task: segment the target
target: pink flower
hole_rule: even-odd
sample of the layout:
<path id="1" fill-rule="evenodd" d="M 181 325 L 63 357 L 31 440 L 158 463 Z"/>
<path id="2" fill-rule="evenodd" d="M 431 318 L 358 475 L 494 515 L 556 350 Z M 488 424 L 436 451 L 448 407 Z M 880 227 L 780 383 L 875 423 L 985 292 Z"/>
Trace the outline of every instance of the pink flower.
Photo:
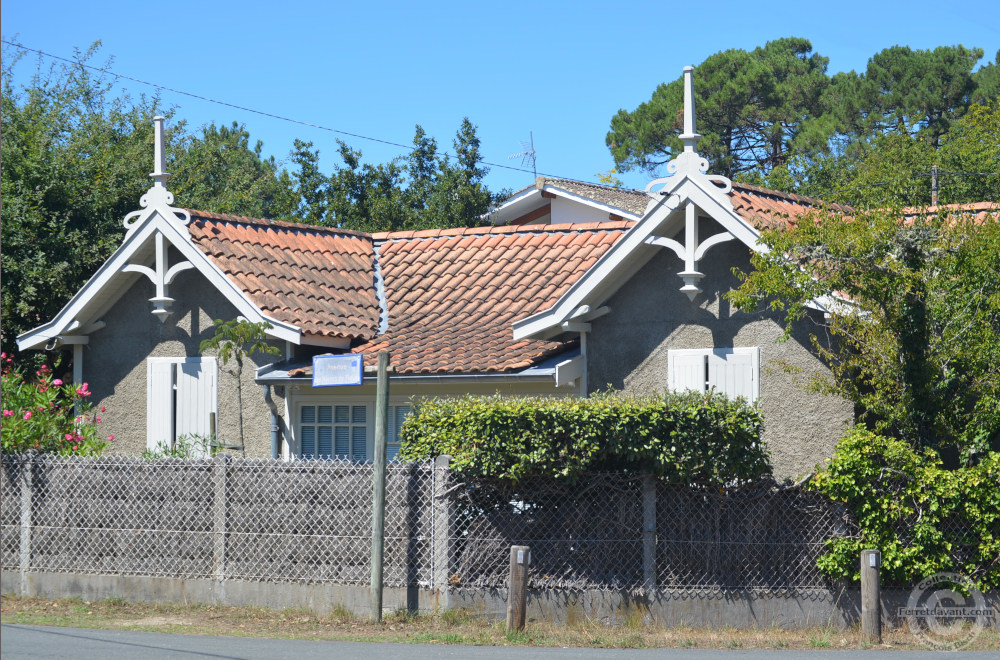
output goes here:
<path id="1" fill-rule="evenodd" d="M 85 397 L 90 396 L 91 393 L 88 390 L 88 383 L 84 382 L 78 389 L 77 387 L 76 393 L 78 396 Z"/>
<path id="2" fill-rule="evenodd" d="M 14 415 L 14 411 L 5 409 L 3 411 L 3 417 L 9 417 Z"/>
<path id="3" fill-rule="evenodd" d="M 102 422 L 102 418 L 99 416 L 95 416 L 95 419 L 96 423 L 100 423 Z"/>
<path id="4" fill-rule="evenodd" d="M 73 450 L 77 450 L 78 449 L 78 445 L 74 445 L 72 448 Z"/>
<path id="5" fill-rule="evenodd" d="M 63 381 L 61 379 L 57 378 L 52 381 L 52 385 L 55 386 L 59 386 L 63 385 Z"/>
<path id="6" fill-rule="evenodd" d="M 106 410 L 105 406 L 102 405 L 100 408 L 100 412 L 104 413 Z"/>
<path id="7" fill-rule="evenodd" d="M 115 438 L 115 437 L 112 433 L 110 436 L 109 434 L 108 440 L 109 442 L 114 440 Z"/>
<path id="8" fill-rule="evenodd" d="M 67 434 L 69 433 L 65 434 L 65 439 L 66 441 L 70 441 L 74 438 L 73 434 Z"/>
<path id="9" fill-rule="evenodd" d="M 24 420 L 28 420 L 32 417 L 32 413 L 29 411 L 25 413 L 23 417 Z"/>

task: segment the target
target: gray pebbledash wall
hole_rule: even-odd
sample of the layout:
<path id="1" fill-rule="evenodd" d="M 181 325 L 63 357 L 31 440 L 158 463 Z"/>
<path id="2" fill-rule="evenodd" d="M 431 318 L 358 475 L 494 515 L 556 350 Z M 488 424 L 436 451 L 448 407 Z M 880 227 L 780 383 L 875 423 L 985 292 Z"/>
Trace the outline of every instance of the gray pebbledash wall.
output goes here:
<path id="1" fill-rule="evenodd" d="M 795 477 L 808 472 L 833 454 L 836 442 L 853 419 L 853 406 L 842 398 L 806 392 L 804 386 L 812 375 L 830 373 L 810 347 L 808 322 L 799 325 L 789 341 L 777 343 L 784 329 L 780 315 L 763 313 L 747 314 L 736 309 L 720 295 L 739 286 L 739 281 L 731 271 L 734 266 L 746 271 L 750 269 L 750 249 L 733 240 L 713 248 L 699 264 L 705 276 L 700 285 L 703 291 L 692 302 L 679 290 L 683 283 L 677 275 L 684 265 L 670 250 L 663 249 L 606 303 L 612 312 L 594 321 L 588 343 L 588 386 L 591 392 L 613 387 L 624 391 L 650 393 L 668 389 L 668 350 L 737 347 L 761 347 L 760 401 L 765 421 L 764 440 L 778 479 Z"/>
<path id="2" fill-rule="evenodd" d="M 89 383 L 95 405 L 106 407 L 99 430 L 105 437 L 112 433 L 116 438 L 107 451 L 114 454 L 140 455 L 146 446 L 147 394 L 147 357 L 198 357 L 200 342 L 214 336 L 214 319 L 233 320 L 239 312 L 195 269 L 180 273 L 168 291 L 175 300 L 170 316 L 162 323 L 152 313 L 153 285 L 144 277 L 138 278 L 129 289 L 103 316 L 107 325 L 90 336 L 90 343 L 84 347 L 83 370 L 84 380 Z M 281 358 L 254 355 L 243 361 L 242 387 L 246 457 L 265 458 L 270 456 L 270 411 L 265 402 L 261 387 L 252 381 L 257 367 Z M 218 364 L 218 399 L 217 438 L 223 445 L 240 444 L 236 388 L 235 361 L 231 359 L 227 365 Z M 285 410 L 282 398 L 273 394 L 279 415 Z M 179 257 L 173 252 L 170 263 L 175 263 Z M 271 342 L 276 346 L 283 350 L 283 342 Z"/>

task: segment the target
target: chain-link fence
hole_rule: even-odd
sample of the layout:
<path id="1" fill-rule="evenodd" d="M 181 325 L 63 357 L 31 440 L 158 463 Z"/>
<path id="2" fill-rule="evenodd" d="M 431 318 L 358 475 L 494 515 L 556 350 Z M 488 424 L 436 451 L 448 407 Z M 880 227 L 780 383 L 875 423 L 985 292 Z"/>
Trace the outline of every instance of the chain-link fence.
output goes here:
<path id="1" fill-rule="evenodd" d="M 509 547 L 514 544 L 532 547 L 531 587 L 542 588 L 625 590 L 637 595 L 663 589 L 672 591 L 749 589 L 760 592 L 787 592 L 829 587 L 831 583 L 818 572 L 816 560 L 824 552 L 824 539 L 857 533 L 851 515 L 820 495 L 793 488 L 782 489 L 769 482 L 752 484 L 724 491 L 695 489 L 660 483 L 653 478 L 615 474 L 595 474 L 570 487 L 543 483 L 463 487 L 453 506 L 457 532 L 454 536 L 452 584 L 482 588 L 498 588 L 506 585 Z"/>
<path id="2" fill-rule="evenodd" d="M 850 515 L 817 494 L 760 483 L 718 492 L 665 485 L 651 478 L 621 474 L 594 474 L 570 487 L 534 481 L 513 486 L 462 483 L 444 467 L 394 463 L 388 468 L 385 527 L 384 576 L 386 587 L 506 589 L 510 545 L 531 546 L 531 587 L 545 589 L 628 591 L 636 595 L 657 590 L 751 590 L 778 593 L 830 586 L 815 566 L 826 538 L 857 533 Z M 4 454 L 0 542 L 3 570 L 39 571 L 364 585 L 370 580 L 373 468 L 370 464 L 317 461 L 279 462 L 218 457 L 204 460 L 147 460 L 119 457 L 87 459 Z"/>

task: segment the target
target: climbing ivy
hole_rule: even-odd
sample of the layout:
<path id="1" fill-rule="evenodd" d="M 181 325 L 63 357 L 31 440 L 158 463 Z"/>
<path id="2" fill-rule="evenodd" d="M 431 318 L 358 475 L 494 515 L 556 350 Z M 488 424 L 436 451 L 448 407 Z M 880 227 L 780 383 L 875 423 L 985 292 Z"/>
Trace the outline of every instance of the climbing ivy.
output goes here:
<path id="1" fill-rule="evenodd" d="M 858 558 L 862 549 L 876 548 L 882 552 L 882 579 L 888 583 L 913 584 L 939 571 L 959 572 L 974 580 L 982 590 L 1000 587 L 1000 453 L 988 452 L 974 465 L 953 470 L 944 469 L 939 455 L 931 449 L 915 450 L 905 442 L 874 433 L 859 425 L 844 437 L 827 469 L 813 477 L 810 487 L 844 504 L 857 520 L 860 533 L 850 538 L 836 538 L 827 541 L 827 553 L 819 559 L 819 568 L 831 577 L 856 582 L 860 579 Z"/>

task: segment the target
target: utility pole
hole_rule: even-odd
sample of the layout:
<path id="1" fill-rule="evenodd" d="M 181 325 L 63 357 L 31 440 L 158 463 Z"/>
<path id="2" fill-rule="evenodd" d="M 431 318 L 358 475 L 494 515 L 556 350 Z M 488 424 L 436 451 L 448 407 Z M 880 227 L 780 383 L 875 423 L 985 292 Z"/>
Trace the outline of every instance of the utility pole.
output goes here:
<path id="1" fill-rule="evenodd" d="M 388 379 L 389 353 L 381 350 L 377 357 L 377 385 L 375 419 L 374 458 L 373 515 L 371 564 L 371 594 L 372 620 L 378 622 L 382 620 L 384 533 L 386 478 L 388 397 L 389 384 Z"/>
<path id="2" fill-rule="evenodd" d="M 931 192 L 932 198 L 931 202 L 932 206 L 938 206 L 939 182 L 939 170 L 937 165 L 933 165 L 931 169 Z"/>

